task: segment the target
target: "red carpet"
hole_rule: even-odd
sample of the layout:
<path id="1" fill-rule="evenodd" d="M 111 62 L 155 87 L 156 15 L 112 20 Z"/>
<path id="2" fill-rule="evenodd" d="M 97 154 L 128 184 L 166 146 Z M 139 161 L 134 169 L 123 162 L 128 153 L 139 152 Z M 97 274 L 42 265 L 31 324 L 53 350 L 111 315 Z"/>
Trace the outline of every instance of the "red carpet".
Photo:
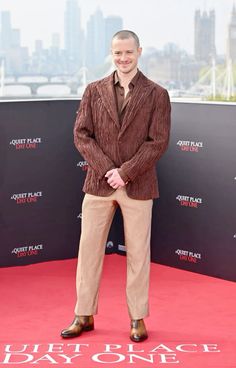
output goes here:
<path id="1" fill-rule="evenodd" d="M 125 294 L 126 258 L 118 255 L 105 256 L 104 270 L 100 294 L 99 313 L 95 318 L 95 330 L 74 339 L 64 340 L 59 337 L 60 330 L 68 326 L 72 320 L 75 297 L 74 281 L 76 265 L 76 260 L 56 261 L 27 266 L 0 269 L 1 294 L 0 321 L 0 367 L 66 367 L 92 368 L 97 367 L 140 367 L 144 368 L 164 366 L 175 366 L 189 368 L 236 368 L 236 287 L 234 283 L 155 264 L 152 264 L 150 297 L 150 317 L 145 320 L 149 333 L 149 339 L 143 343 L 135 344 L 129 340 L 129 320 L 126 307 Z"/>

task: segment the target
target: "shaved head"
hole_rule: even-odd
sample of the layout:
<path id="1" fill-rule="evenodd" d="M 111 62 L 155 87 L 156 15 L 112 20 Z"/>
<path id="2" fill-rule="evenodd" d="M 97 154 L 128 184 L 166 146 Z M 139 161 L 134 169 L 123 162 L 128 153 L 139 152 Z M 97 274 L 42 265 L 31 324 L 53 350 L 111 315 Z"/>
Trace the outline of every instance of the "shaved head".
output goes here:
<path id="1" fill-rule="evenodd" d="M 123 30 L 121 31 L 120 31 L 114 34 L 113 38 L 112 36 L 112 42 L 114 39 L 118 39 L 122 40 L 126 39 L 133 38 L 138 49 L 140 46 L 140 44 L 138 36 L 132 31 L 128 30 Z"/>

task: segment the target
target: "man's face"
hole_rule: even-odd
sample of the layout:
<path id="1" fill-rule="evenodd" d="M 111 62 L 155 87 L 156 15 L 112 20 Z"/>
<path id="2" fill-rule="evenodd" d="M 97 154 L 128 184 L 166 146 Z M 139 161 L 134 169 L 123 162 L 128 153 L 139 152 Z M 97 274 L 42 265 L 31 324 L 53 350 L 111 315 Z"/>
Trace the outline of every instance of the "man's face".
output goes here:
<path id="1" fill-rule="evenodd" d="M 137 68 L 138 60 L 139 56 L 141 55 L 142 49 L 137 47 L 137 46 L 134 39 L 133 38 L 123 39 L 119 39 L 115 38 L 112 42 L 112 46 L 111 50 L 114 64 L 115 64 L 119 72 L 124 73 L 122 74 L 127 74 L 131 72 L 135 69 Z"/>

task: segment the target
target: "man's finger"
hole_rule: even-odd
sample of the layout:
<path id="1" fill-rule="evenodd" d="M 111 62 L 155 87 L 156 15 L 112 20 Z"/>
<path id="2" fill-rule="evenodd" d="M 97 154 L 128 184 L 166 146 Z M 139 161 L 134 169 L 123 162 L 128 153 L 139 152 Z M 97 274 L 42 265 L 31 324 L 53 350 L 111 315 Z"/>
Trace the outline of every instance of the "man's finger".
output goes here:
<path id="1" fill-rule="evenodd" d="M 112 169 L 108 171 L 107 172 L 105 175 L 105 177 L 110 177 L 113 173 L 115 169 Z"/>

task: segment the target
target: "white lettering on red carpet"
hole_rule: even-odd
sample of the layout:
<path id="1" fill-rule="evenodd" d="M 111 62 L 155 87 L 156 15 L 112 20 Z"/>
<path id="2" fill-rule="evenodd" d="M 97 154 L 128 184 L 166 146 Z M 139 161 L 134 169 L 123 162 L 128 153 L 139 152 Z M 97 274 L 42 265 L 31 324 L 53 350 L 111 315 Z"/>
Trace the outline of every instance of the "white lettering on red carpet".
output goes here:
<path id="1" fill-rule="evenodd" d="M 0 365 L 19 365 L 38 364 L 40 367 L 40 362 L 44 362 L 53 365 L 79 364 L 92 362 L 103 365 L 110 364 L 116 364 L 117 366 L 122 362 L 129 364 L 137 364 L 141 362 L 147 367 L 154 364 L 177 364 L 183 362 L 185 354 L 216 354 L 221 352 L 217 343 L 184 343 L 176 345 L 172 344 L 168 345 L 160 343 L 156 345 L 138 344 L 128 344 L 124 345 L 118 344 L 96 344 L 95 348 L 93 344 L 75 343 L 50 343 L 48 344 L 7 344 L 0 346 Z"/>

